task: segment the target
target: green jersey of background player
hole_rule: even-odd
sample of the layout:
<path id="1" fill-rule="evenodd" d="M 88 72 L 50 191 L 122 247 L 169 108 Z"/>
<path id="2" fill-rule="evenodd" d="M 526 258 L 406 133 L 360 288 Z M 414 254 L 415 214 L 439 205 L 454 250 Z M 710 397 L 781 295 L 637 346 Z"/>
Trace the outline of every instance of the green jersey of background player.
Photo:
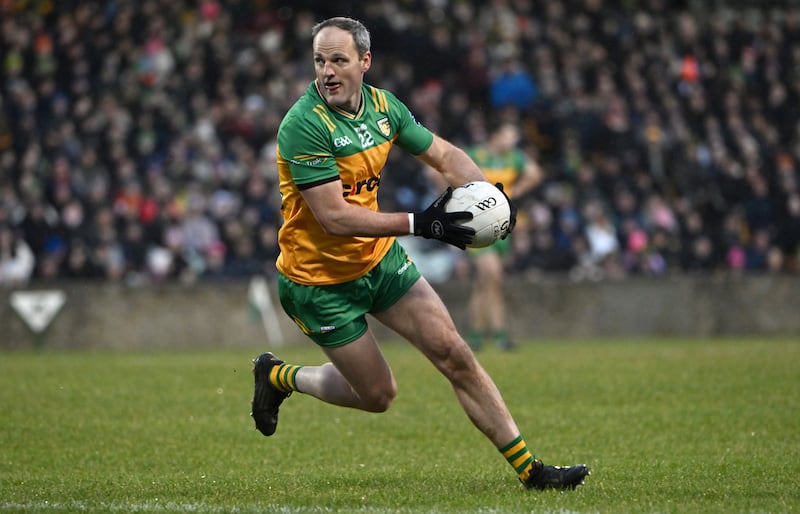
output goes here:
<path id="1" fill-rule="evenodd" d="M 464 249 L 475 233 L 457 222 L 470 217 L 468 213 L 445 213 L 444 207 L 452 191 L 450 187 L 427 210 L 418 213 L 380 212 L 377 203 L 378 187 L 389 150 L 395 143 L 440 172 L 451 187 L 486 178 L 465 152 L 417 124 L 404 105 L 387 92 L 362 83 L 372 61 L 369 34 L 361 23 L 348 18 L 331 18 L 316 25 L 311 32 L 316 79 L 286 115 L 278 133 L 278 161 L 284 223 L 280 230 L 279 291 L 282 306 L 303 331 L 320 346 L 329 361 L 321 366 L 300 366 L 286 363 L 267 351 L 254 361 L 255 390 L 251 410 L 257 428 L 268 437 L 276 431 L 279 406 L 294 390 L 333 404 L 377 413 L 388 409 L 397 392 L 397 383 L 364 316 L 368 313 L 415 345 L 450 382 L 469 419 L 502 453 L 528 488 L 575 488 L 589 472 L 587 466 L 553 467 L 533 458 L 499 392 L 456 329 L 448 311 L 428 282 L 421 276 L 394 237 L 406 234 L 438 239 Z"/>

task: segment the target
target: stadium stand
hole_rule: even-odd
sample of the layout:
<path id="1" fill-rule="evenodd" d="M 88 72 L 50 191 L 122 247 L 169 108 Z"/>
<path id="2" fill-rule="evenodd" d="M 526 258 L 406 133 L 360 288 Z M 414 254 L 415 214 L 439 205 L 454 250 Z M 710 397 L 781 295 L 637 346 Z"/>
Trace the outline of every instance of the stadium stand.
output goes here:
<path id="1" fill-rule="evenodd" d="M 526 135 L 525 150 L 541 162 L 548 175 L 544 184 L 522 201 L 510 265 L 518 273 L 568 273 L 575 279 L 682 273 L 797 273 L 800 269 L 800 8 L 775 1 L 727 8 L 724 2 L 561 0 L 524 1 L 410 0 L 396 2 L 344 3 L 345 14 L 360 18 L 372 31 L 374 53 L 382 55 L 369 75 L 404 99 L 423 124 L 464 146 L 482 140 L 491 116 L 518 120 Z M 311 77 L 308 37 L 312 23 L 333 13 L 322 2 L 295 2 L 191 0 L 27 1 L 0 0 L 0 273 L 0 285 L 71 278 L 147 283 L 204 280 L 273 273 L 279 212 L 274 159 L 277 123 Z M 382 178 L 382 197 L 386 209 L 415 209 L 428 203 L 430 191 L 415 162 L 393 157 Z"/>

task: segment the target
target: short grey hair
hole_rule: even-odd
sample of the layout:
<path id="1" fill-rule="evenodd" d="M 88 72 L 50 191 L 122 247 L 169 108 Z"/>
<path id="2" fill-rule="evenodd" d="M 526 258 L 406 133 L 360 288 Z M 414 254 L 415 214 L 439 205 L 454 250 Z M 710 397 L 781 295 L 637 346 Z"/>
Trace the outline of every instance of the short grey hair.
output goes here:
<path id="1" fill-rule="evenodd" d="M 369 31 L 360 21 L 347 17 L 334 17 L 322 21 L 318 23 L 311 29 L 312 41 L 322 29 L 331 26 L 347 31 L 352 35 L 359 57 L 363 57 L 365 53 L 369 51 L 371 44 Z"/>

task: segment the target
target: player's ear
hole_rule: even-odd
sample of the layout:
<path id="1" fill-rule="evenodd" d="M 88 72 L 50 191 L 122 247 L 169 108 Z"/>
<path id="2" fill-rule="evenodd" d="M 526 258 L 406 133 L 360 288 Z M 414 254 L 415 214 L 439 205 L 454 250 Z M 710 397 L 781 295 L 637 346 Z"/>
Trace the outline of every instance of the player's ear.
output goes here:
<path id="1" fill-rule="evenodd" d="M 371 64 L 371 51 L 367 50 L 369 51 L 366 51 L 361 59 L 362 73 L 364 73 L 370 68 Z"/>

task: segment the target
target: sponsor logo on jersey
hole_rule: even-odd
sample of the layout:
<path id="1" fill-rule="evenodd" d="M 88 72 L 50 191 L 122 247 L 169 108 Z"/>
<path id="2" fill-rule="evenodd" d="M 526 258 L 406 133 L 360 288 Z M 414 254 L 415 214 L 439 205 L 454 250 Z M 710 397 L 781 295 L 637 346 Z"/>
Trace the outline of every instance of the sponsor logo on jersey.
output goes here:
<path id="1" fill-rule="evenodd" d="M 381 133 L 387 138 L 391 133 L 391 125 L 388 118 L 384 117 L 377 121 L 377 125 Z"/>
<path id="2" fill-rule="evenodd" d="M 343 197 L 346 197 L 360 194 L 364 190 L 371 192 L 379 187 L 380 179 L 380 175 L 359 181 L 354 184 L 343 184 Z"/>
<path id="3" fill-rule="evenodd" d="M 314 167 L 326 161 L 327 157 L 322 156 L 306 155 L 299 155 L 292 158 L 288 160 L 295 165 L 301 165 Z"/>

